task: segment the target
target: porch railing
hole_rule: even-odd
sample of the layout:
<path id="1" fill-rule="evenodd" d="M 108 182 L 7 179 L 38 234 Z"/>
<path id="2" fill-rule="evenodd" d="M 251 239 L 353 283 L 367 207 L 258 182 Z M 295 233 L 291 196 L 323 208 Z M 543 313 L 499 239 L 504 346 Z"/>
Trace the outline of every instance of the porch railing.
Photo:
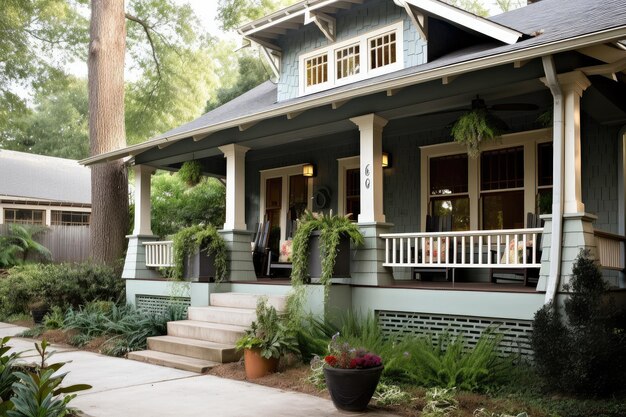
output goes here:
<path id="1" fill-rule="evenodd" d="M 143 244 L 145 248 L 145 261 L 146 267 L 170 267 L 174 266 L 173 247 L 173 241 L 158 241 L 154 242 L 144 242 Z"/>
<path id="2" fill-rule="evenodd" d="M 624 256 L 624 245 L 626 242 L 626 236 L 619 235 L 598 230 L 594 230 L 594 234 L 596 241 L 598 259 L 601 266 L 606 269 L 623 270 L 626 268 Z"/>
<path id="3" fill-rule="evenodd" d="M 385 248 L 386 254 L 383 266 L 392 267 L 433 267 L 494 268 L 539 268 L 541 260 L 537 246 L 540 242 L 539 235 L 543 232 L 543 228 L 529 228 L 527 229 L 492 230 L 479 231 L 381 234 L 381 238 L 385 239 Z"/>

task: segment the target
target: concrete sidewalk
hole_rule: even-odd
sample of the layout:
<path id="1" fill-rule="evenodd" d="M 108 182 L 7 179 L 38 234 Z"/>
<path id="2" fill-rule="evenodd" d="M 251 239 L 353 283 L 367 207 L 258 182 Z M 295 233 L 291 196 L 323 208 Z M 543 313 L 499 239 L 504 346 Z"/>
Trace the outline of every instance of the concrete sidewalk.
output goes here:
<path id="1" fill-rule="evenodd" d="M 391 414 L 371 411 L 364 413 L 350 413 L 337 411 L 330 401 L 310 395 L 276 389 L 250 383 L 197 374 L 124 359 L 110 357 L 94 353 L 53 346 L 51 350 L 58 351 L 52 358 L 51 362 L 72 361 L 62 369 L 70 372 L 65 380 L 66 384 L 86 383 L 94 386 L 91 390 L 81 393 L 70 404 L 91 417 L 177 417 L 209 415 L 215 417 L 287 417 L 340 416 L 365 414 L 372 417 L 395 417 Z M 23 355 L 29 357 L 36 356 L 32 339 L 13 338 L 9 343 L 16 351 L 31 350 Z M 0 337 L 19 334 L 24 328 L 0 323 Z"/>

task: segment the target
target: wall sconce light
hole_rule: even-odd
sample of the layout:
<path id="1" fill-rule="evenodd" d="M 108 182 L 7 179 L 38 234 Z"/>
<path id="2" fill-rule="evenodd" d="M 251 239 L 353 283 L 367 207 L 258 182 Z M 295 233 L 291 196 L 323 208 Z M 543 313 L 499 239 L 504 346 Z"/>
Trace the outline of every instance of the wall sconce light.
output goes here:
<path id="1" fill-rule="evenodd" d="M 390 166 L 390 162 L 389 153 L 385 152 L 382 152 L 382 167 L 385 168 L 389 167 Z"/>
<path id="2" fill-rule="evenodd" d="M 302 175 L 305 177 L 314 177 L 315 175 L 315 169 L 314 165 L 309 163 L 310 164 L 304 164 L 302 170 Z"/>

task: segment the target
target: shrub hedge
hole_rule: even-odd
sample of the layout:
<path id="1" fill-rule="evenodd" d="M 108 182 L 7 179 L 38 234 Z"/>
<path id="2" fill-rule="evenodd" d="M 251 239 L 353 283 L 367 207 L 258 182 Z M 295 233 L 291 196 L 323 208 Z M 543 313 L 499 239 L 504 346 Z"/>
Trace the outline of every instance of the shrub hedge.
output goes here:
<path id="1" fill-rule="evenodd" d="M 15 267 L 9 270 L 7 274 L 0 278 L 0 318 L 5 318 L 11 315 L 28 313 L 30 303 L 37 302 L 44 302 L 48 307 L 75 308 L 92 301 L 100 300 L 120 302 L 124 297 L 124 283 L 121 279 L 119 271 L 114 268 L 86 263 L 76 264 L 65 264 L 32 264 Z"/>

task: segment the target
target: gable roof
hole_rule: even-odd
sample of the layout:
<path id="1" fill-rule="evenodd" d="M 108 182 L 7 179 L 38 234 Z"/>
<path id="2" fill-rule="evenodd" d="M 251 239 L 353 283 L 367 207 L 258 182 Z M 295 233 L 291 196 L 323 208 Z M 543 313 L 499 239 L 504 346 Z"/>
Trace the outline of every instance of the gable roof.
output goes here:
<path id="1" fill-rule="evenodd" d="M 62 203 L 91 204 L 91 173 L 89 168 L 81 166 L 76 160 L 65 159 L 6 150 L 0 150 L 0 195 L 0 199 L 24 199 Z"/>
<path id="2" fill-rule="evenodd" d="M 297 98 L 276 102 L 276 86 L 268 81 L 234 100 L 190 122 L 157 136 L 149 141 L 123 149 L 85 159 L 80 163 L 91 164 L 136 154 L 165 143 L 195 136 L 199 139 L 213 132 L 235 127 L 269 118 L 303 111 L 336 102 L 434 80 L 450 76 L 580 48 L 592 45 L 626 38 L 626 9 L 623 5 L 623 0 L 543 0 L 531 5 L 492 17 L 491 20 L 533 35 L 514 44 L 486 43 L 457 51 L 422 65 L 407 68 L 383 75 Z"/>

